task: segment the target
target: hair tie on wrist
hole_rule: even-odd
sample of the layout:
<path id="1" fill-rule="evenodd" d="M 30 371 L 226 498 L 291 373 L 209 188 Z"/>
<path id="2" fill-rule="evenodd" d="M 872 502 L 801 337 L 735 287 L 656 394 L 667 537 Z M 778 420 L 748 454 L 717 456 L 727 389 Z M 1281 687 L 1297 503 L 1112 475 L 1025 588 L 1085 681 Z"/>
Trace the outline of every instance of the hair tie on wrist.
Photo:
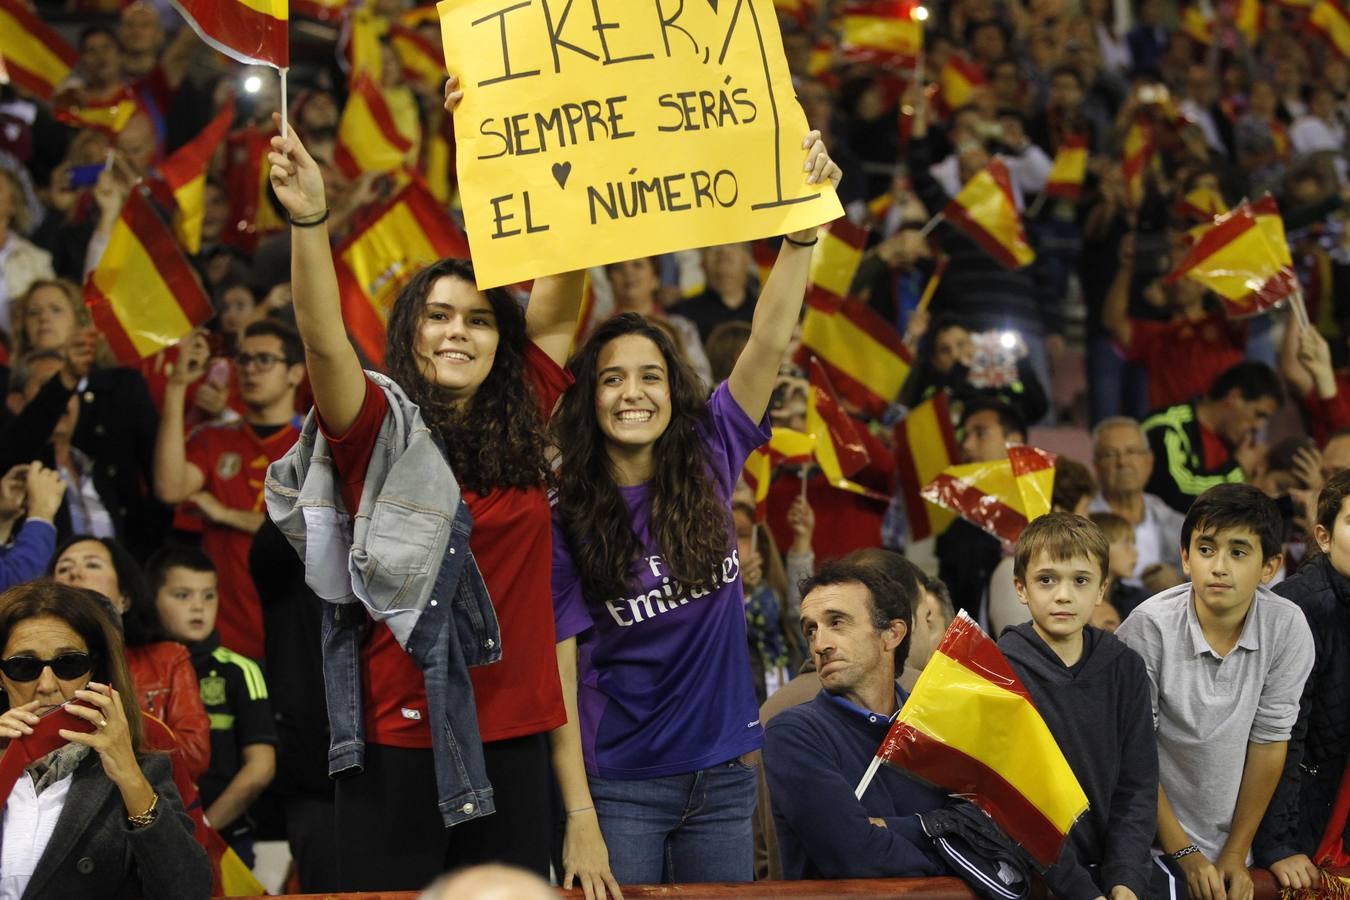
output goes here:
<path id="1" fill-rule="evenodd" d="M 818 235 L 811 240 L 805 242 L 796 240 L 789 236 L 784 235 L 784 240 L 789 243 L 795 246 L 804 248 L 813 246 L 818 243 L 819 239 Z"/>
<path id="2" fill-rule="evenodd" d="M 321 214 L 311 218 L 297 220 L 297 219 L 288 215 L 288 221 L 292 226 L 303 228 L 317 226 L 327 221 L 330 215 L 330 210 L 325 208 Z"/>

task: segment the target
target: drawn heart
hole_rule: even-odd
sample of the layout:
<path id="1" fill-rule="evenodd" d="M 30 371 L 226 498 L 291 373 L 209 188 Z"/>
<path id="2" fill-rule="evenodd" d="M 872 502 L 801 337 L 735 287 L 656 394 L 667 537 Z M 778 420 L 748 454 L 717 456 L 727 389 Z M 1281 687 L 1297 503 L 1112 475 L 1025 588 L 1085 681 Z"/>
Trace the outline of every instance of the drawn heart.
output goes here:
<path id="1" fill-rule="evenodd" d="M 552 166 L 552 173 L 560 188 L 564 189 L 572 169 L 572 165 L 569 161 L 565 163 L 557 163 Z"/>

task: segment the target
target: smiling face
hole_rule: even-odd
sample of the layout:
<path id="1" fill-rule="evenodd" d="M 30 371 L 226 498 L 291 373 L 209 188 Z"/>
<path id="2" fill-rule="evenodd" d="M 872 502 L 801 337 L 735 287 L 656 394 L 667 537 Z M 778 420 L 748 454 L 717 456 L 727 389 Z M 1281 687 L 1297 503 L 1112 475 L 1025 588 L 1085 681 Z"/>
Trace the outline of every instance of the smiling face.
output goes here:
<path id="1" fill-rule="evenodd" d="M 1183 547 L 1181 553 L 1183 568 L 1192 581 L 1192 592 L 1199 612 L 1201 607 L 1216 617 L 1231 613 L 1244 614 L 1252 601 L 1257 587 L 1275 574 L 1283 559 L 1279 553 L 1263 561 L 1260 536 L 1249 528 L 1197 529 L 1191 536 L 1189 547 Z"/>
<path id="2" fill-rule="evenodd" d="M 490 301 L 469 282 L 459 278 L 446 276 L 438 279 L 429 291 L 418 328 L 414 350 L 419 368 L 424 378 L 449 392 L 454 400 L 469 400 L 488 377 L 495 359 L 500 337 L 495 313 Z"/>
<path id="3" fill-rule="evenodd" d="M 616 338 L 604 346 L 598 355 L 595 412 L 600 429 L 611 448 L 628 451 L 650 447 L 665 431 L 671 420 L 671 395 L 666 361 L 656 344 L 641 334 L 627 334 Z"/>
<path id="4" fill-rule="evenodd" d="M 1028 561 L 1025 579 L 1015 579 L 1015 587 L 1020 601 L 1028 606 L 1036 632 L 1052 647 L 1081 646 L 1081 629 L 1090 622 L 1094 607 L 1102 600 L 1105 588 L 1099 564 L 1085 556 L 1073 556 L 1066 560 L 1054 559 L 1049 552 L 1041 550 Z"/>
<path id="5" fill-rule="evenodd" d="M 218 608 L 217 574 L 211 571 L 198 571 L 181 566 L 172 566 L 165 572 L 164 583 L 156 593 L 156 607 L 165 631 L 172 639 L 186 643 L 193 643 L 206 639 L 214 629 Z"/>
<path id="6" fill-rule="evenodd" d="M 110 552 L 102 542 L 95 540 L 83 540 L 70 545 L 57 560 L 52 576 L 59 582 L 96 591 L 111 601 L 119 613 L 125 613 L 129 604 L 128 598 L 123 594 Z"/>
<path id="7" fill-rule="evenodd" d="M 0 655 L 3 660 L 20 655 L 49 661 L 65 654 L 90 652 L 84 639 L 63 620 L 52 616 L 42 616 L 24 620 L 13 627 Z M 90 679 L 90 674 L 86 673 L 73 679 L 57 679 L 50 666 L 45 666 L 36 680 L 25 682 L 14 681 L 0 672 L 0 679 L 11 707 L 38 700 L 40 705 L 34 712 L 41 715 L 73 698 L 76 690 L 83 689 Z"/>
<path id="8" fill-rule="evenodd" d="M 49 284 L 35 289 L 29 296 L 25 305 L 23 326 L 29 349 L 51 349 L 64 347 L 74 335 L 77 323 L 71 300 L 59 286 Z"/>

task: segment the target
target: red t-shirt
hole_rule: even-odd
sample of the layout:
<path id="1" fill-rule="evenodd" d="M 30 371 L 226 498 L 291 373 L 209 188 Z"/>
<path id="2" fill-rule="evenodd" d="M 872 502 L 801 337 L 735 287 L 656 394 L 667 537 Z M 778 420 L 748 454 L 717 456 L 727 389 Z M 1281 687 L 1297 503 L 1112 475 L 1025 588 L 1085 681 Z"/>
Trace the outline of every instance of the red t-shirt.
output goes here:
<path id="1" fill-rule="evenodd" d="M 1206 471 L 1216 472 L 1226 466 L 1231 457 L 1231 451 L 1221 436 L 1197 422 L 1202 440 L 1203 464 Z"/>
<path id="2" fill-rule="evenodd" d="M 1127 352 L 1127 360 L 1144 366 L 1148 371 L 1150 408 L 1161 409 L 1186 402 L 1207 391 L 1215 377 L 1244 358 L 1245 330 L 1240 326 L 1232 326 L 1219 311 L 1198 320 L 1159 322 L 1132 320 L 1131 344 Z"/>
<path id="3" fill-rule="evenodd" d="M 473 518 L 470 545 L 496 611 L 501 632 L 502 658 L 498 663 L 470 668 L 481 738 L 485 742 L 539 733 L 561 726 L 566 720 L 557 666 L 551 588 L 551 517 L 543 485 L 528 489 L 495 489 L 484 495 L 465 490 L 463 496 Z M 386 625 L 373 626 L 362 647 L 361 664 L 366 738 L 372 743 L 409 748 L 431 748 L 431 736 L 423 675 L 411 656 L 402 649 Z M 366 396 L 355 423 L 338 439 L 326 432 L 342 482 L 343 498 L 348 510 L 357 510 L 374 443 L 389 407 L 384 393 L 367 378 Z M 546 416 L 570 383 L 570 376 L 532 343 L 527 345 L 527 371 Z"/>
<path id="4" fill-rule="evenodd" d="M 199 468 L 205 477 L 204 489 L 229 508 L 262 512 L 264 508 L 263 485 L 268 466 L 287 452 L 300 435 L 294 423 L 288 423 L 263 439 L 246 422 L 240 421 L 230 425 L 202 427 L 190 437 L 187 446 L 187 461 Z M 218 570 L 219 606 L 217 624 L 223 646 L 254 659 L 262 659 L 264 654 L 263 623 L 259 598 L 249 572 L 248 557 L 253 535 L 232 527 L 205 523 L 201 547 L 213 560 Z"/>

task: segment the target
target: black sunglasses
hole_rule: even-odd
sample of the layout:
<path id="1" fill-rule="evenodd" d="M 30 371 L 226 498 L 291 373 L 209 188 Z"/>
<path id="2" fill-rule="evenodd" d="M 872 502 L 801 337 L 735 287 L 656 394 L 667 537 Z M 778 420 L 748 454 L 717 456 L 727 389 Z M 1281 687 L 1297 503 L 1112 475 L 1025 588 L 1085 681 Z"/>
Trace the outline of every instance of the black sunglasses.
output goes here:
<path id="1" fill-rule="evenodd" d="M 52 659 L 40 659 L 29 656 L 15 656 L 0 660 L 0 669 L 10 680 L 22 683 L 34 681 L 40 677 L 44 668 L 50 666 L 54 675 L 59 679 L 66 680 L 74 679 L 90 673 L 93 666 L 93 658 L 89 653 L 74 652 L 62 654 Z"/>

